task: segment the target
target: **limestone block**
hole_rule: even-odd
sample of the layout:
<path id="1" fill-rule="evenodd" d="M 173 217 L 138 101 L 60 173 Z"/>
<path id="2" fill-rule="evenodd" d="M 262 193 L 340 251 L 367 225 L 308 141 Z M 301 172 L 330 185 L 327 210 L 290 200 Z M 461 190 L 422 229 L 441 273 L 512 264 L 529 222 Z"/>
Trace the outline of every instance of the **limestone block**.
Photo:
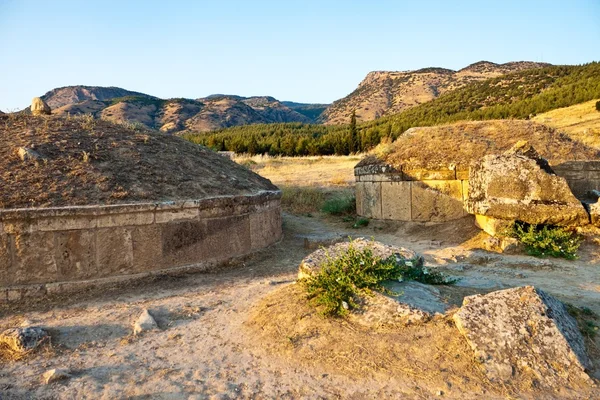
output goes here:
<path id="1" fill-rule="evenodd" d="M 198 262 L 206 258 L 204 253 L 203 244 L 207 236 L 206 225 L 204 221 L 197 220 L 195 221 L 181 221 L 158 225 L 161 227 L 162 249 L 163 259 L 165 267 L 179 266 Z"/>
<path id="2" fill-rule="evenodd" d="M 0 286 L 7 286 L 13 283 L 13 278 L 14 278 L 11 267 L 12 267 L 11 253 L 10 249 L 12 245 L 10 243 L 11 239 L 9 235 L 4 234 L 0 230 Z"/>
<path id="3" fill-rule="evenodd" d="M 203 252 L 206 260 L 215 259 L 225 259 L 246 254 L 252 249 L 251 240 L 250 218 L 247 214 L 243 216 L 235 216 L 204 220 L 206 227 L 206 238 L 202 243 Z M 276 215 L 269 225 L 262 228 L 273 228 L 275 235 L 279 221 Z"/>
<path id="4" fill-rule="evenodd" d="M 431 180 L 456 180 L 456 173 L 454 169 L 440 170 L 430 170 L 422 169 L 404 170 L 403 168 L 402 172 L 404 180 L 412 180 L 416 181 Z"/>
<path id="5" fill-rule="evenodd" d="M 514 148 L 501 155 L 488 155 L 471 165 L 469 181 L 469 193 L 466 208 L 470 213 L 483 215 L 500 219 L 521 221 L 533 224 L 550 224 L 568 226 L 576 226 L 588 224 L 588 216 L 580 201 L 574 196 L 565 179 L 553 174 L 547 163 L 544 159 L 535 156 L 535 151 L 531 148 L 529 152 L 524 152 Z"/>
<path id="6" fill-rule="evenodd" d="M 249 218 L 251 241 L 251 246 L 252 250 L 256 250 L 277 242 L 282 238 L 282 227 L 281 208 L 275 208 L 261 213 L 250 214 Z"/>
<path id="7" fill-rule="evenodd" d="M 152 224 L 154 221 L 154 212 L 142 212 L 140 213 L 110 214 L 98 216 L 97 221 L 97 226 L 101 228 L 119 226 L 132 226 Z"/>
<path id="8" fill-rule="evenodd" d="M 591 381 L 585 371 L 592 366 L 586 352 L 584 342 L 575 320 L 568 313 L 564 304 L 542 291 L 531 286 L 526 286 L 493 292 L 486 295 L 478 295 L 465 297 L 462 308 L 453 316 L 456 325 L 475 353 L 475 357 L 482 363 L 488 377 L 494 382 L 509 382 L 514 379 L 531 379 L 542 387 L 555 388 L 563 386 L 573 387 L 576 382 L 586 384 Z"/>
<path id="9" fill-rule="evenodd" d="M 381 184 L 381 199 L 382 219 L 405 221 L 411 221 L 411 187 L 412 183 L 407 181 L 403 181 L 401 182 L 386 182 Z"/>
<path id="10" fill-rule="evenodd" d="M 94 230 L 78 230 L 74 231 L 55 232 L 55 257 L 57 265 L 59 280 L 66 281 L 71 280 L 90 279 L 98 276 L 95 255 L 96 257 L 96 239 Z"/>
<path id="11" fill-rule="evenodd" d="M 180 208 L 182 209 L 170 210 L 157 210 L 155 214 L 155 222 L 158 224 L 168 223 L 173 221 L 197 219 L 199 215 L 199 208 Z"/>
<path id="12" fill-rule="evenodd" d="M 14 236 L 13 270 L 15 271 L 15 283 L 22 284 L 28 284 L 49 282 L 56 281 L 58 274 L 57 265 L 55 257 L 54 236 L 54 232 L 25 232 Z"/>
<path id="13" fill-rule="evenodd" d="M 97 266 L 99 274 L 102 277 L 115 275 L 128 274 L 133 272 L 133 247 L 131 231 L 126 228 L 115 227 L 111 228 L 103 228 L 96 231 Z"/>
<path id="14" fill-rule="evenodd" d="M 68 217 L 47 218 L 39 219 L 33 225 L 33 230 L 46 231 L 61 231 L 68 230 L 89 229 L 93 229 L 97 226 L 97 222 L 95 216 L 81 217 L 68 216 Z"/>
<path id="15" fill-rule="evenodd" d="M 163 252 L 162 230 L 159 225 L 153 224 L 151 225 L 139 226 L 131 229 L 133 250 L 133 270 L 136 272 L 141 272 L 159 269 L 169 267 L 163 264 Z"/>
<path id="16" fill-rule="evenodd" d="M 51 113 L 51 109 L 45 101 L 39 97 L 36 97 L 32 99 L 32 103 L 31 104 L 30 109 L 33 115 L 50 115 Z"/>
<path id="17" fill-rule="evenodd" d="M 381 182 L 361 182 L 356 184 L 355 188 L 356 192 L 357 214 L 364 217 L 379 219 L 382 217 L 381 210 Z"/>
<path id="18" fill-rule="evenodd" d="M 412 208 L 411 214 L 414 221 L 449 221 L 463 217 L 462 184 L 459 180 L 439 181 L 432 181 L 412 182 L 411 204 Z"/>
<path id="19" fill-rule="evenodd" d="M 479 215 L 475 215 L 475 225 L 487 233 L 492 236 L 506 236 L 505 232 L 513 227 L 514 221 L 510 221 Z"/>

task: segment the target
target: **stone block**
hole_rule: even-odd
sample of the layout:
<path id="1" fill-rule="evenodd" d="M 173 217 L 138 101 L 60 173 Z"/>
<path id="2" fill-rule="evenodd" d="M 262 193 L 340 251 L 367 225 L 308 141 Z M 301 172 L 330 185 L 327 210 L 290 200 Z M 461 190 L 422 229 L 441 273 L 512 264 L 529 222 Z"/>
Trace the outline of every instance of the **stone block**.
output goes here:
<path id="1" fill-rule="evenodd" d="M 180 208 L 182 209 L 170 210 L 157 210 L 155 214 L 155 222 L 158 224 L 162 224 L 171 222 L 175 221 L 186 220 L 190 220 L 197 219 L 199 215 L 199 208 Z"/>
<path id="2" fill-rule="evenodd" d="M 204 242 L 207 236 L 206 223 L 200 220 L 194 221 L 183 221 L 173 222 L 166 224 L 161 224 L 162 252 L 164 265 L 167 267 L 178 266 L 195 263 L 205 258 L 204 249 Z"/>
<path id="3" fill-rule="evenodd" d="M 167 266 L 163 264 L 163 251 L 162 231 L 161 226 L 153 223 L 152 225 L 140 226 L 132 228 L 133 258 L 133 268 L 135 272 L 140 272 L 166 268 Z"/>
<path id="4" fill-rule="evenodd" d="M 98 228 L 103 228 L 119 226 L 129 226 L 146 225 L 154 223 L 154 212 L 145 211 L 147 212 L 135 213 L 115 214 L 111 214 L 98 216 L 97 223 Z"/>
<path id="5" fill-rule="evenodd" d="M 463 180 L 465 181 L 469 179 L 469 170 L 467 169 L 465 170 L 457 170 L 456 173 L 456 179 L 459 180 Z"/>
<path id="6" fill-rule="evenodd" d="M 11 241 L 11 236 L 4 234 L 0 231 L 0 286 L 7 286 L 13 283 L 13 278 L 14 278 L 12 270 Z"/>
<path id="7" fill-rule="evenodd" d="M 97 230 L 96 248 L 97 250 L 97 265 L 99 276 L 104 277 L 118 275 L 128 274 L 133 272 L 133 247 L 131 231 L 128 228 L 115 227 L 111 228 L 103 228 Z"/>
<path id="8" fill-rule="evenodd" d="M 481 215 L 475 215 L 475 225 L 487 233 L 492 236 L 506 236 L 505 232 L 511 229 L 515 221 L 509 221 Z"/>
<path id="9" fill-rule="evenodd" d="M 458 219 L 464 216 L 462 196 L 462 186 L 461 181 L 454 180 L 448 181 L 429 181 L 413 182 L 411 194 L 412 220 L 417 221 L 429 221 L 440 222 Z"/>
<path id="10" fill-rule="evenodd" d="M 381 211 L 381 182 L 361 182 L 356 184 L 355 188 L 356 192 L 357 212 L 358 215 L 369 218 L 381 219 L 382 216 Z"/>
<path id="11" fill-rule="evenodd" d="M 97 219 L 93 216 L 82 217 L 66 216 L 67 217 L 48 218 L 38 219 L 34 225 L 34 230 L 45 231 L 60 231 L 69 230 L 94 229 L 97 225 Z"/>
<path id="12" fill-rule="evenodd" d="M 406 170 L 402 170 L 403 179 L 406 180 L 420 181 L 427 180 L 456 180 L 456 173 L 454 169 L 442 170 L 432 170 L 420 169 Z"/>
<path id="13" fill-rule="evenodd" d="M 27 232 L 14 235 L 13 268 L 16 284 L 29 284 L 51 282 L 55 281 L 58 276 L 57 264 L 55 257 L 54 232 Z"/>
<path id="14" fill-rule="evenodd" d="M 55 232 L 55 256 L 58 272 L 58 279 L 63 281 L 95 278 L 98 274 L 96 263 L 96 238 L 94 230 L 78 230 L 74 231 Z"/>
<path id="15" fill-rule="evenodd" d="M 281 208 L 275 208 L 264 212 L 249 215 L 249 219 L 251 240 L 251 249 L 254 250 L 260 249 L 277 242 L 282 238 L 282 227 Z"/>
<path id="16" fill-rule="evenodd" d="M 213 259 L 225 259 L 249 253 L 252 247 L 251 239 L 250 218 L 248 215 L 244 215 L 205 220 L 206 228 L 206 238 L 202 244 L 204 259 L 208 260 Z M 263 229 L 273 229 L 273 233 L 277 235 L 277 225 L 280 221 L 276 215 L 271 215 L 272 219 L 267 225 L 263 225 Z M 256 241 L 260 241 L 259 237 Z"/>
<path id="17" fill-rule="evenodd" d="M 411 221 L 411 188 L 412 182 L 403 181 L 401 182 L 386 182 L 381 184 L 381 205 L 382 219 L 405 221 Z"/>

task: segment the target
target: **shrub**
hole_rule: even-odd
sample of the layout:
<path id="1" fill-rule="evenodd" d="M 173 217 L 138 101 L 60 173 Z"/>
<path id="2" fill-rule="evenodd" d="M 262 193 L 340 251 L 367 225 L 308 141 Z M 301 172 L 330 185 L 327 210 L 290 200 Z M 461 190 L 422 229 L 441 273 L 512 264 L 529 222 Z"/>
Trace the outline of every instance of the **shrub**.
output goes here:
<path id="1" fill-rule="evenodd" d="M 318 188 L 296 187 L 281 187 L 282 193 L 281 205 L 284 210 L 289 212 L 298 214 L 316 212 L 323 206 L 326 197 L 324 192 Z"/>
<path id="2" fill-rule="evenodd" d="M 599 111 L 600 113 L 600 101 L 597 101 L 595 106 L 597 111 Z"/>
<path id="3" fill-rule="evenodd" d="M 587 337 L 594 340 L 598 333 L 599 328 L 597 322 L 600 317 L 588 307 L 584 307 L 580 308 L 575 306 L 571 304 L 566 304 L 567 310 L 572 317 L 577 321 L 578 327 L 583 336 Z"/>
<path id="4" fill-rule="evenodd" d="M 359 228 L 368 226 L 369 222 L 369 219 L 361 217 L 357 219 L 353 225 L 352 228 L 357 229 Z"/>
<path id="5" fill-rule="evenodd" d="M 338 195 L 327 200 L 323 203 L 322 211 L 329 214 L 334 215 L 354 214 L 356 211 L 356 200 L 354 196 L 342 196 Z"/>
<path id="6" fill-rule="evenodd" d="M 334 258 L 329 258 L 318 273 L 302 280 L 310 300 L 315 304 L 323 307 L 322 311 L 325 315 L 336 316 L 344 316 L 352 309 L 359 307 L 359 300 L 362 295 L 367 294 L 372 290 L 393 294 L 382 286 L 382 282 L 393 280 L 414 280 L 425 283 L 434 284 L 454 284 L 456 280 L 447 278 L 442 274 L 436 271 L 429 271 L 414 260 L 405 260 L 395 255 L 384 260 L 375 256 L 370 248 L 359 251 L 351 243 L 346 253 L 340 255 Z"/>
<path id="7" fill-rule="evenodd" d="M 540 226 L 521 223 L 516 223 L 513 229 L 513 236 L 517 238 L 524 246 L 527 253 L 534 256 L 539 257 L 549 256 L 556 257 L 560 257 L 572 260 L 577 258 L 577 252 L 582 242 L 582 238 L 574 233 L 563 228 L 554 226 Z"/>

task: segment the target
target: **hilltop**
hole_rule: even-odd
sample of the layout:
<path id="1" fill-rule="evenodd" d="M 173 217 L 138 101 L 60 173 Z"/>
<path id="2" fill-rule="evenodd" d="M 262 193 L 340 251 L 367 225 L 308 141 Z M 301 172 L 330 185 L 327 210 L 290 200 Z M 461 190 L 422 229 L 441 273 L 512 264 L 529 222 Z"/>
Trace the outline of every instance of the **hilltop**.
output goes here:
<path id="1" fill-rule="evenodd" d="M 327 105 L 316 104 L 284 103 L 270 96 L 261 96 L 247 97 L 219 94 L 197 99 L 163 99 L 153 96 L 116 87 L 78 86 L 69 86 L 54 89 L 41 96 L 57 115 L 75 115 L 90 114 L 95 117 L 117 122 L 137 122 L 149 128 L 169 132 L 188 130 L 202 132 L 235 126 L 262 123 L 273 123 L 290 122 L 313 123 Z"/>
<path id="2" fill-rule="evenodd" d="M 337 124 L 348 123 L 351 113 L 355 110 L 358 121 L 367 121 L 376 119 L 383 116 L 398 113 L 404 110 L 430 101 L 445 93 L 465 86 L 471 83 L 481 81 L 510 73 L 549 66 L 549 64 L 523 61 L 498 64 L 487 61 L 480 61 L 457 71 L 448 69 L 431 67 L 412 71 L 371 71 L 351 94 L 335 102 L 321 115 L 321 120 L 326 124 Z"/>
<path id="3" fill-rule="evenodd" d="M 559 108 L 538 115 L 533 118 L 534 121 L 556 128 L 573 138 L 593 147 L 600 148 L 600 111 L 596 111 L 596 104 L 600 99 L 596 99 L 568 107 Z"/>

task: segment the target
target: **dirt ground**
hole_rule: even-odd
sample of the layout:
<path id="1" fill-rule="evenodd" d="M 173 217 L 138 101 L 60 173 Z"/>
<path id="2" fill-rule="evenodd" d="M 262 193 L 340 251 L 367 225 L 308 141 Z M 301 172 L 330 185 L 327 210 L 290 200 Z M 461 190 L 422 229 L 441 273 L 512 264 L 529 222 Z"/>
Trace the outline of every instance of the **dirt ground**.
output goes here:
<path id="1" fill-rule="evenodd" d="M 470 218 L 444 224 L 373 222 L 366 228 L 353 229 L 339 218 L 319 216 L 311 217 L 284 214 L 284 239 L 281 243 L 216 272 L 153 279 L 106 289 L 0 308 L 0 328 L 30 324 L 48 328 L 52 336 L 52 345 L 19 361 L 0 361 L 0 399 L 146 399 L 320 398 L 493 399 L 526 398 L 600 398 L 598 388 L 575 392 L 564 389 L 554 393 L 521 391 L 519 387 L 499 387 L 488 382 L 472 359 L 465 343 L 446 319 L 439 318 L 426 327 L 414 326 L 403 330 L 381 329 L 368 331 L 351 321 L 327 321 L 308 307 L 295 282 L 299 261 L 310 252 L 302 246 L 307 235 L 346 235 L 371 237 L 384 243 L 412 248 L 425 256 L 427 264 L 462 279 L 458 285 L 444 291 L 450 304 L 460 304 L 464 295 L 514 286 L 532 284 L 574 305 L 589 307 L 600 314 L 600 255 L 593 243 L 585 244 L 580 260 L 538 259 L 521 255 L 501 255 L 473 249 L 481 236 Z M 156 317 L 160 329 L 136 337 L 132 336 L 132 323 L 145 307 Z M 66 381 L 43 385 L 41 375 L 50 368 L 69 368 L 74 376 Z M 586 342 L 595 365 L 600 366 L 600 340 Z M 600 369 L 591 372 L 600 379 Z"/>

